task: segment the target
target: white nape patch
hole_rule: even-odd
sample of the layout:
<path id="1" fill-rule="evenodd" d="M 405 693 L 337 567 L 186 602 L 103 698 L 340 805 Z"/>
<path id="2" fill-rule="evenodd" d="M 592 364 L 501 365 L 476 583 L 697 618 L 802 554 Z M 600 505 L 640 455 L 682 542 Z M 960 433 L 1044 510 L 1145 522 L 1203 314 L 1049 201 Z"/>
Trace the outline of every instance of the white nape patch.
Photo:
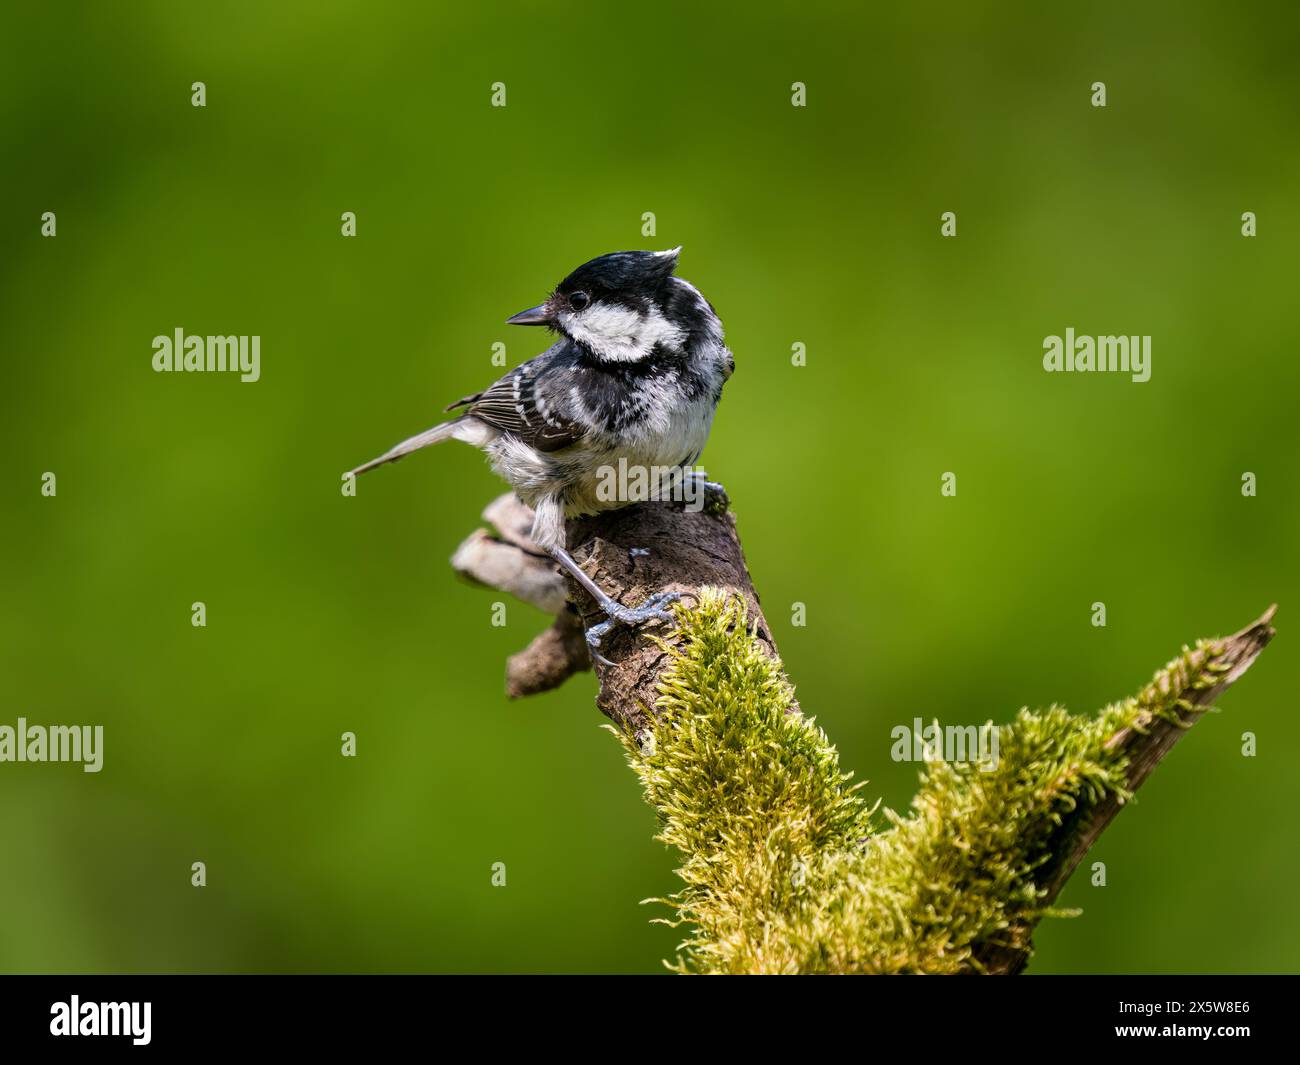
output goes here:
<path id="1" fill-rule="evenodd" d="M 635 310 L 615 304 L 596 302 L 580 312 L 560 312 L 560 324 L 566 333 L 600 357 L 612 361 L 637 361 L 648 357 L 655 346 L 661 343 L 670 348 L 679 348 L 685 338 L 682 330 L 662 315 L 657 308 L 652 308 L 644 315 Z"/>

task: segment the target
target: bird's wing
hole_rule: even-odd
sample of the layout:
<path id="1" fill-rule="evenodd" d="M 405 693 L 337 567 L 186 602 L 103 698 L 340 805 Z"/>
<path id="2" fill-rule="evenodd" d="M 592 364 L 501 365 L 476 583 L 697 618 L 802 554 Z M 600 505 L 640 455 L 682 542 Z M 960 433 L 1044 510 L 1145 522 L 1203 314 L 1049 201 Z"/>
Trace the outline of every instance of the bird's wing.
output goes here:
<path id="1" fill-rule="evenodd" d="M 539 451 L 552 452 L 570 446 L 586 434 L 584 428 L 543 399 L 537 387 L 537 379 L 543 372 L 533 365 L 534 360 L 518 367 L 482 392 L 466 397 L 447 407 L 448 411 L 462 407 L 466 408 L 465 413 L 517 438 Z"/>

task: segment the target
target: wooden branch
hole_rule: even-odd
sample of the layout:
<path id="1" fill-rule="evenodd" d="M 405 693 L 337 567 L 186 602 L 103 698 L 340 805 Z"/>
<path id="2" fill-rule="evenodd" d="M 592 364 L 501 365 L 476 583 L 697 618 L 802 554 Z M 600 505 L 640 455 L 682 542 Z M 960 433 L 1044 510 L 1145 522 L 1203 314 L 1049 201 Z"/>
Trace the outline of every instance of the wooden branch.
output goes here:
<path id="1" fill-rule="evenodd" d="M 745 563 L 734 520 L 724 502 L 695 513 L 665 502 L 638 504 L 568 524 L 569 550 L 594 580 L 623 604 L 634 607 L 658 591 L 672 590 L 695 596 L 706 586 L 741 595 L 762 646 L 775 657 L 778 653 Z M 452 565 L 467 579 L 502 590 L 557 616 L 553 624 L 507 663 L 506 690 L 514 698 L 554 688 L 574 673 L 593 667 L 583 633 L 605 617 L 575 582 L 568 582 L 556 565 L 527 538 L 533 513 L 511 494 L 495 500 L 483 513 L 496 532 L 478 529 L 457 550 Z M 1189 652 L 1184 666 L 1163 675 L 1163 688 L 1151 686 L 1138 698 L 1144 704 L 1177 702 L 1176 721 L 1150 713 L 1110 738 L 1109 748 L 1127 754 L 1127 790 L 1134 793 L 1192 724 L 1247 670 L 1274 635 L 1272 607 L 1259 620 L 1234 635 Z M 600 686 L 597 707 L 633 735 L 643 729 L 656 697 L 656 681 L 667 657 L 645 633 L 616 628 L 600 648 L 613 665 L 594 664 Z M 1043 903 L 1050 906 L 1097 839 L 1122 808 L 1125 799 L 1113 793 L 1095 805 L 1085 805 L 1055 833 L 1054 858 L 1040 872 Z M 976 951 L 971 970 L 999 974 L 1019 974 L 1029 959 L 1034 923 L 1008 929 Z M 1197 687 L 1195 679 L 1209 671 L 1217 678 L 1210 687 Z"/>
<path id="2" fill-rule="evenodd" d="M 743 597 L 762 645 L 775 656 L 776 648 L 746 566 L 733 517 L 722 499 L 694 512 L 670 501 L 635 504 L 594 517 L 571 520 L 567 531 L 569 552 L 598 584 L 626 606 L 636 606 L 656 592 L 669 590 L 695 597 L 703 587 L 716 587 Z M 554 688 L 577 671 L 593 668 L 584 637 L 585 630 L 605 618 L 575 582 L 568 585 L 573 602 L 564 605 L 566 584 L 556 565 L 527 538 L 533 512 L 509 493 L 495 500 L 482 515 L 495 527 L 495 534 L 480 528 L 453 555 L 452 566 L 466 579 L 505 591 L 557 616 L 555 623 L 507 663 L 506 691 L 512 698 Z M 595 664 L 600 684 L 597 706 L 620 726 L 635 733 L 642 728 L 656 697 L 656 681 L 666 656 L 645 634 L 656 630 L 652 625 L 641 632 L 619 628 L 607 635 L 600 653 L 614 665 Z"/>
<path id="3" fill-rule="evenodd" d="M 1191 652 L 1188 670 L 1176 673 L 1177 681 L 1164 676 L 1162 688 L 1151 687 L 1142 695 L 1179 698 L 1174 720 L 1147 713 L 1134 726 L 1119 730 L 1107 743 L 1108 750 L 1125 752 L 1128 762 L 1126 783 L 1129 793 L 1135 792 L 1187 731 L 1252 664 L 1276 633 L 1271 624 L 1276 610 L 1275 604 L 1252 624 L 1233 635 Z M 1099 804 L 1083 807 L 1079 815 L 1065 822 L 1057 834 L 1057 858 L 1044 868 L 1039 881 L 1045 906 L 1052 904 L 1092 846 L 1126 803 L 1122 797 L 1111 792 Z M 1011 929 L 1005 942 L 989 945 L 975 957 L 990 974 L 1016 974 L 1024 970 L 1031 953 L 1032 925 Z M 1202 689 L 1190 685 L 1190 678 L 1207 666 L 1218 670 L 1218 683 Z M 1185 679 L 1187 686 L 1177 687 Z"/>

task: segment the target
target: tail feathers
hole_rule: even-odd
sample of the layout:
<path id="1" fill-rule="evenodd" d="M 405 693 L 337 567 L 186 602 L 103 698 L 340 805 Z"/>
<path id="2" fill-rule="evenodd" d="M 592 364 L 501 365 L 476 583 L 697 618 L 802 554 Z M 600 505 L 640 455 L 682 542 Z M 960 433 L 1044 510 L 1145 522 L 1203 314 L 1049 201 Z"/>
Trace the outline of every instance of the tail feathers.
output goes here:
<path id="1" fill-rule="evenodd" d="M 365 463 L 350 471 L 351 475 L 358 475 L 385 464 L 397 461 L 417 450 L 452 438 L 461 419 L 454 419 L 435 426 L 398 444 L 380 456 Z"/>

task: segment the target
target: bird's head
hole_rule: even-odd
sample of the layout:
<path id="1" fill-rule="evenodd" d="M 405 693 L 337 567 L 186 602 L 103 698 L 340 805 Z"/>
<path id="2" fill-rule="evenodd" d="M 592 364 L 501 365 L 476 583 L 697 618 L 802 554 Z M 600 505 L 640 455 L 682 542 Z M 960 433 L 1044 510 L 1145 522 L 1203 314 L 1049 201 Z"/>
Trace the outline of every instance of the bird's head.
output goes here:
<path id="1" fill-rule="evenodd" d="M 605 254 L 578 267 L 561 282 L 545 303 L 512 316 L 507 324 L 548 326 L 570 338 L 598 359 L 613 362 L 633 362 L 653 357 L 656 348 L 673 352 L 684 350 L 699 331 L 716 323 L 711 306 L 690 285 L 673 277 L 680 249 L 659 252 L 627 251 Z"/>

